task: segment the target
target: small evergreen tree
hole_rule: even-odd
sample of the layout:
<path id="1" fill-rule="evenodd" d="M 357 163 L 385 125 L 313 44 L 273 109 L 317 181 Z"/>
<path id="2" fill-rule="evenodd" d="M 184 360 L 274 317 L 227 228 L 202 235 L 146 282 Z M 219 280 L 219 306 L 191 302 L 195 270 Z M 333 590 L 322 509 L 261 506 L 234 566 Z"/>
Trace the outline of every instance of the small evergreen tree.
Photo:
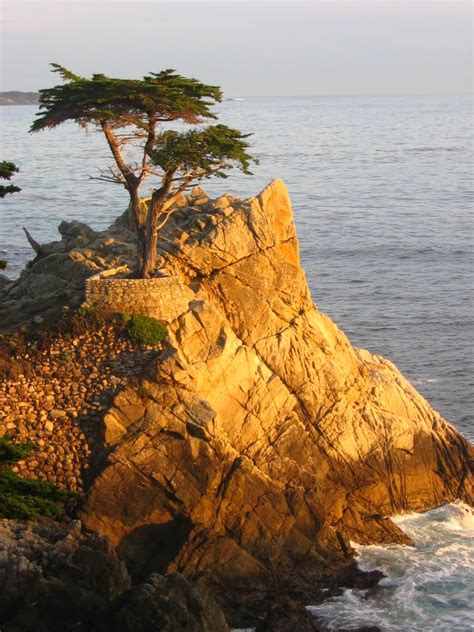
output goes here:
<path id="1" fill-rule="evenodd" d="M 6 161 L 0 161 L 0 178 L 10 180 L 14 174 L 19 171 L 18 167 L 14 163 Z M 0 185 L 0 198 L 4 198 L 8 194 L 9 194 L 21 191 L 19 187 L 12 185 Z"/>
<path id="2" fill-rule="evenodd" d="M 159 133 L 161 124 L 178 120 L 188 124 L 200 124 L 206 119 L 216 119 L 210 107 L 223 98 L 220 88 L 202 83 L 195 79 L 183 77 L 170 69 L 147 75 L 141 80 L 111 78 L 101 74 L 94 74 L 90 79 L 79 76 L 57 64 L 52 64 L 54 72 L 58 72 L 65 83 L 39 91 L 40 112 L 31 127 L 32 132 L 55 127 L 70 119 L 83 127 L 92 125 L 102 130 L 115 161 L 115 167 L 103 172 L 99 179 L 123 185 L 129 194 L 138 239 L 137 260 L 138 275 L 147 278 L 155 272 L 157 233 L 170 216 L 170 208 L 176 196 L 190 186 L 192 181 L 213 174 L 219 175 L 235 161 L 246 173 L 250 157 L 244 152 L 248 146 L 239 132 L 220 126 L 208 133 L 207 143 L 201 132 L 187 133 L 183 135 Z M 149 176 L 159 177 L 160 185 L 153 194 L 153 210 L 150 214 L 140 201 L 140 189 Z M 126 162 L 124 148 L 130 145 L 140 148 L 140 160 L 136 163 Z M 191 146 L 195 140 L 207 153 L 200 165 L 195 149 Z M 167 149 L 173 153 L 169 160 L 165 155 Z M 216 150 L 215 163 L 211 155 Z"/>
<path id="3" fill-rule="evenodd" d="M 0 178 L 10 180 L 14 173 L 19 171 L 18 167 L 14 163 L 7 161 L 0 161 Z M 21 189 L 14 185 L 0 185 L 0 198 L 4 198 L 8 194 L 10 194 L 21 191 Z M 7 261 L 0 258 L 0 270 L 3 270 L 7 268 Z"/>

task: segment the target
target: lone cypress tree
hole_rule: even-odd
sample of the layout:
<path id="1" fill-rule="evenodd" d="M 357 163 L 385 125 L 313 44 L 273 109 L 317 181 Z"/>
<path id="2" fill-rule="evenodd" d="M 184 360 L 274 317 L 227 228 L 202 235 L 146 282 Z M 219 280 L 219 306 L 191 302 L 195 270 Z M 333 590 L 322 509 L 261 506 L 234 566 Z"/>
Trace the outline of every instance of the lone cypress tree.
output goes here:
<path id="1" fill-rule="evenodd" d="M 137 274 L 145 278 L 153 275 L 156 265 L 156 248 L 159 230 L 171 216 L 173 200 L 194 181 L 214 175 L 225 177 L 224 172 L 235 163 L 247 174 L 250 157 L 244 152 L 248 146 L 243 135 L 222 125 L 180 134 L 176 132 L 160 133 L 159 127 L 164 123 L 178 121 L 195 125 L 217 117 L 209 108 L 223 98 L 219 87 L 204 84 L 195 79 L 181 76 L 171 69 L 149 74 L 140 80 L 110 78 L 102 74 L 94 74 L 90 79 L 81 77 L 57 64 L 52 64 L 54 72 L 58 72 L 65 83 L 39 91 L 40 111 L 30 131 L 34 132 L 55 127 L 69 120 L 73 120 L 83 127 L 94 125 L 103 132 L 115 162 L 115 167 L 103 172 L 99 179 L 123 185 L 129 194 L 137 233 Z M 154 191 L 150 213 L 140 201 L 140 188 L 149 176 L 159 178 L 159 187 Z M 139 148 L 140 156 L 138 163 L 126 162 L 124 148 L 130 145 Z M 197 149 L 204 151 L 201 163 Z"/>

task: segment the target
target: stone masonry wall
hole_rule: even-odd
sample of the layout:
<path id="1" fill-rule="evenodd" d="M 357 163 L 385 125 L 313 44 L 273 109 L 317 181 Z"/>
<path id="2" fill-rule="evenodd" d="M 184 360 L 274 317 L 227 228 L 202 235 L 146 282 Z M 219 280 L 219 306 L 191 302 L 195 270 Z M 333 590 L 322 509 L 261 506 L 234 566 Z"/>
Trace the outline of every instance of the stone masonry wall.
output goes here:
<path id="1" fill-rule="evenodd" d="M 191 289 L 180 282 L 178 278 L 172 276 L 147 279 L 127 279 L 105 278 L 97 275 L 86 280 L 86 304 L 107 312 L 112 312 L 147 315 L 163 321 L 170 322 L 187 310 L 189 302 L 195 297 Z"/>

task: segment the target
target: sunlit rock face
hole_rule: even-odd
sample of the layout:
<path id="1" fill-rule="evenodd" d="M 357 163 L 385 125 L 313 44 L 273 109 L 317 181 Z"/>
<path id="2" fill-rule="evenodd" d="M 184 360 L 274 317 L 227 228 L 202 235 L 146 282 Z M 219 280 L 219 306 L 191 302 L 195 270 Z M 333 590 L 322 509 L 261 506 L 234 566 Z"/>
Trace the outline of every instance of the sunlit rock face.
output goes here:
<path id="1" fill-rule="evenodd" d="M 107 456 L 97 472 L 81 516 L 86 526 L 107 535 L 137 573 L 175 571 L 215 583 L 269 583 L 277 577 L 309 578 L 347 559 L 350 540 L 365 543 L 409 541 L 388 516 L 399 512 L 427 509 L 460 498 L 472 502 L 472 463 L 466 441 L 434 411 L 388 360 L 354 348 L 343 333 L 313 304 L 298 256 L 298 245 L 290 202 L 284 183 L 275 180 L 257 197 L 243 202 L 227 196 L 211 202 L 201 191 L 182 201 L 160 243 L 162 269 L 188 285 L 194 293 L 186 311 L 168 323 L 168 346 L 142 380 L 118 394 L 103 423 Z M 127 230 L 124 217 L 113 230 Z"/>

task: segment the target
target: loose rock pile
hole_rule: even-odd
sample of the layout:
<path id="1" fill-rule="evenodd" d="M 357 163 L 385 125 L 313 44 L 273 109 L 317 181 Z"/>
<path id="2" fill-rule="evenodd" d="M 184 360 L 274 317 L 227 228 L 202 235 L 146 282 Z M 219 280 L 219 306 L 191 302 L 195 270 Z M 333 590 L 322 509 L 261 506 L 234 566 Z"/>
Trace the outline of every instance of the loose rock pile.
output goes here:
<path id="1" fill-rule="evenodd" d="M 129 339 L 124 329 L 104 320 L 99 327 L 77 336 L 69 334 L 60 335 L 53 339 L 46 349 L 36 350 L 34 343 L 28 344 L 25 350 L 13 357 L 11 361 L 27 365 L 28 371 L 0 383 L 0 436 L 7 433 L 18 441 L 31 442 L 38 448 L 32 456 L 15 464 L 13 471 L 25 477 L 43 479 L 73 491 L 83 492 L 91 460 L 100 448 L 100 422 L 115 394 L 146 366 L 159 351 L 157 347 L 144 347 Z"/>

